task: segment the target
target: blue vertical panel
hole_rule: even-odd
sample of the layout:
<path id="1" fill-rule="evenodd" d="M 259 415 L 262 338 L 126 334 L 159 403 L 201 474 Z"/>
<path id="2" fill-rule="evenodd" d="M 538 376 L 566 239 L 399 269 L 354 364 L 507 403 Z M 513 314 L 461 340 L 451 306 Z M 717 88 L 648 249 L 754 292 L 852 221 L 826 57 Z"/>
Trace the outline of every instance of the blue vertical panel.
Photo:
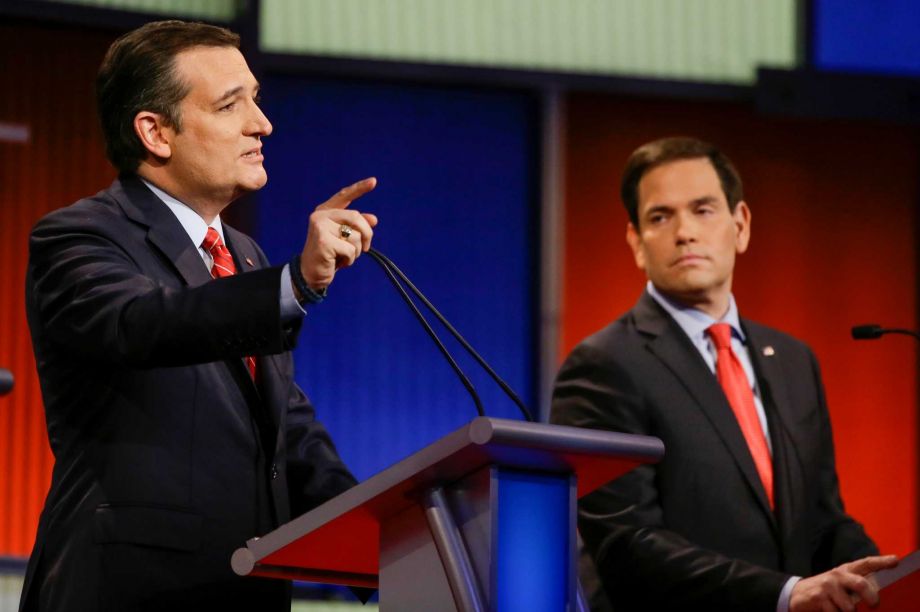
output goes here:
<path id="1" fill-rule="evenodd" d="M 920 75 L 920 11 L 915 0 L 814 0 L 813 22 L 812 27 L 814 39 L 814 63 L 817 68 L 827 70 L 916 75 Z"/>
<path id="2" fill-rule="evenodd" d="M 302 248 L 310 211 L 340 188 L 366 176 L 378 177 L 378 189 L 354 204 L 380 218 L 373 245 L 393 259 L 530 405 L 535 395 L 535 299 L 538 198 L 536 191 L 536 104 L 527 94 L 316 80 L 274 75 L 263 84 L 264 108 L 275 128 L 264 146 L 269 183 L 259 196 L 257 238 L 273 262 L 283 262 Z M 473 402 L 373 260 L 366 255 L 338 274 L 325 302 L 309 309 L 296 353 L 297 380 L 312 399 L 346 461 L 359 479 L 365 479 L 475 417 Z M 470 375 L 490 415 L 517 419 L 516 409 L 468 358 L 460 362 Z M 448 344 L 459 358 L 459 346 Z"/>
<path id="3" fill-rule="evenodd" d="M 531 612 L 556 612 L 569 609 L 570 597 L 569 562 L 573 555 L 574 526 L 569 516 L 572 509 L 570 480 L 568 476 L 531 474 L 499 469 L 497 476 L 497 527 L 492 531 L 496 540 L 493 558 L 495 565 L 492 583 L 494 603 L 493 609 L 501 612 L 524 610 Z"/>

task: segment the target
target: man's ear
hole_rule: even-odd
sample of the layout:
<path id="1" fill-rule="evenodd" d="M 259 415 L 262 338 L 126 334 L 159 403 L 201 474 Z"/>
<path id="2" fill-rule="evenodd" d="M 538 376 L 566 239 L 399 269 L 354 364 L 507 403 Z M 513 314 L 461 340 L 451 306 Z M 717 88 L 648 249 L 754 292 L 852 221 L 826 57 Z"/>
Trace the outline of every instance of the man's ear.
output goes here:
<path id="1" fill-rule="evenodd" d="M 164 159 L 171 157 L 171 142 L 175 131 L 167 126 L 162 115 L 147 111 L 141 111 L 135 116 L 133 124 L 135 132 L 143 145 L 153 156 Z"/>
<path id="2" fill-rule="evenodd" d="M 645 270 L 645 264 L 641 238 L 637 229 L 630 221 L 627 225 L 626 240 L 633 252 L 636 265 L 640 269 Z"/>
<path id="3" fill-rule="evenodd" d="M 751 224 L 752 214 L 750 209 L 744 201 L 739 201 L 736 206 L 732 215 L 736 233 L 736 253 L 741 254 L 747 250 L 749 244 L 751 232 Z"/>

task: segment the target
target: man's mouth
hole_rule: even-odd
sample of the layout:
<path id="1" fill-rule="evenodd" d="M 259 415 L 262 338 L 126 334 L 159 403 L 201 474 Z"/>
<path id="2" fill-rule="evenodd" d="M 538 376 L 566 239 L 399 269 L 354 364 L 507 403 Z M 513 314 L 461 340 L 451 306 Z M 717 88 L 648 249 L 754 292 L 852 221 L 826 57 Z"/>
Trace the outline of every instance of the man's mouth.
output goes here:
<path id="1" fill-rule="evenodd" d="M 673 263 L 674 266 L 689 265 L 701 262 L 706 259 L 704 256 L 696 254 L 685 254 L 676 259 Z"/>

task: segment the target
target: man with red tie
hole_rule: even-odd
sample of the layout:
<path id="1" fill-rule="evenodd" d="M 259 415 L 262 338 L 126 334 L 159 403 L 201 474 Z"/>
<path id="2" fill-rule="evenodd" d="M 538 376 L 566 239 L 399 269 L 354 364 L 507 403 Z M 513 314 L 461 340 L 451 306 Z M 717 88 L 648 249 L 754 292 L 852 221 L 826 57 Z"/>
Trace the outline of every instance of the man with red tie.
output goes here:
<path id="1" fill-rule="evenodd" d="M 304 249 L 284 265 L 271 266 L 254 240 L 221 222 L 221 213 L 233 200 L 266 184 L 261 141 L 273 128 L 259 107 L 259 85 L 238 49 L 239 37 L 225 29 L 202 24 L 168 21 L 148 24 L 118 39 L 108 51 L 97 78 L 97 100 L 109 157 L 120 176 L 108 189 L 46 216 L 32 230 L 27 285 L 27 309 L 55 465 L 23 591 L 21 610 L 290 610 L 290 584 L 283 581 L 236 577 L 229 562 L 234 549 L 353 486 L 355 482 L 294 378 L 291 354 L 306 311 L 321 301 L 335 274 L 369 248 L 377 218 L 348 208 L 350 203 L 376 186 L 372 178 L 343 189 L 311 213 Z"/>
<path id="2" fill-rule="evenodd" d="M 881 557 L 861 526 L 845 513 L 839 492 L 830 425 L 818 364 L 808 347 L 788 335 L 741 318 L 730 290 L 736 257 L 747 249 L 751 229 L 751 211 L 743 200 L 741 180 L 730 160 L 712 145 L 690 138 L 666 138 L 639 147 L 628 160 L 620 191 L 630 219 L 626 237 L 637 264 L 648 276 L 647 288 L 633 309 L 577 346 L 562 367 L 555 385 L 551 418 L 554 423 L 657 436 L 665 442 L 665 455 L 660 464 L 640 467 L 579 501 L 579 528 L 601 584 L 595 608 L 611 604 L 614 610 L 713 610 L 764 611 L 853 610 L 858 598 L 874 604 L 879 595 L 865 574 L 897 563 L 894 556 Z"/>

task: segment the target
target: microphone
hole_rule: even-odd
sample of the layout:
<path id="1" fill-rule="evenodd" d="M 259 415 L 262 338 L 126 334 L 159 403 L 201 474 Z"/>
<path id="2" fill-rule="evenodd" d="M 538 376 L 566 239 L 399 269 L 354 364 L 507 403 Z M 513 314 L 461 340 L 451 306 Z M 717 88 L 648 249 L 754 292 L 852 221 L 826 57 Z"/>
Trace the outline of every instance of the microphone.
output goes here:
<path id="1" fill-rule="evenodd" d="M 920 335 L 917 331 L 901 328 L 884 328 L 877 324 L 865 324 L 852 327 L 851 332 L 852 338 L 856 340 L 872 340 L 877 339 L 883 335 L 888 334 L 897 334 L 908 335 L 920 340 Z"/>
<path id="2" fill-rule="evenodd" d="M 0 396 L 6 395 L 12 391 L 14 384 L 14 378 L 12 372 L 6 369 L 0 368 Z"/>
<path id="3" fill-rule="evenodd" d="M 456 363 L 445 347 L 400 283 L 400 279 L 451 334 L 498 385 L 502 390 L 516 405 L 526 420 L 534 423 L 534 417 L 514 391 L 501 378 L 421 292 L 391 260 L 374 248 L 370 248 L 367 253 L 381 266 L 404 300 L 445 357 L 472 397 L 480 416 L 484 416 L 484 411 L 479 397 L 469 380 Z"/>

